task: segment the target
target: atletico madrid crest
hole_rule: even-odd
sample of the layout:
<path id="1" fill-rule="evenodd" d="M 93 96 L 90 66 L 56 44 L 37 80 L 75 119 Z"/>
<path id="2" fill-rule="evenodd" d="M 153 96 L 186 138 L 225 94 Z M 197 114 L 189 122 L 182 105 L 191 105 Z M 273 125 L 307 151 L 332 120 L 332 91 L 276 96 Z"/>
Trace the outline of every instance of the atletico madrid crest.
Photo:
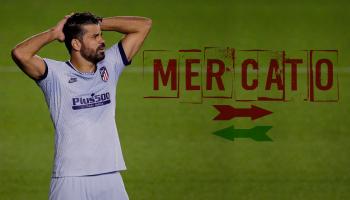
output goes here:
<path id="1" fill-rule="evenodd" d="M 109 77 L 108 71 L 107 70 L 105 66 L 104 66 L 102 67 L 101 67 L 99 71 L 100 71 L 101 79 L 106 82 L 108 81 Z"/>

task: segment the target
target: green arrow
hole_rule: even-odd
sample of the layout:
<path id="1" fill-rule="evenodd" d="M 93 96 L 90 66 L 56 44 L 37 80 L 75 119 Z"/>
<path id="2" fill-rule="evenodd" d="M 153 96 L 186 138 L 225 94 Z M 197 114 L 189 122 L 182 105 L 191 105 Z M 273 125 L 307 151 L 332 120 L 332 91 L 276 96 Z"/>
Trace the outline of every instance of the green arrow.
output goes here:
<path id="1" fill-rule="evenodd" d="M 234 141 L 235 138 L 250 138 L 256 141 L 272 141 L 272 140 L 266 133 L 273 127 L 271 126 L 257 126 L 253 128 L 249 129 L 235 129 L 234 126 L 230 126 L 230 127 L 225 128 L 217 131 L 212 134 Z"/>

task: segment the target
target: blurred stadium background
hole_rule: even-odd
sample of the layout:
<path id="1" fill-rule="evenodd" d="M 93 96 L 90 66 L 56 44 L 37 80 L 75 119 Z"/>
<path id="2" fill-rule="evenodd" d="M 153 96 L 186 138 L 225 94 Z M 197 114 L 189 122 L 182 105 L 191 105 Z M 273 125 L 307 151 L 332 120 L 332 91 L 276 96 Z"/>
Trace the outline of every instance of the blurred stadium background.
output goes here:
<path id="1" fill-rule="evenodd" d="M 147 16 L 153 19 L 153 28 L 141 51 L 147 49 L 171 49 L 202 48 L 206 46 L 233 47 L 237 49 L 272 49 L 276 50 L 323 49 L 339 49 L 339 68 L 340 101 L 336 103 L 316 103 L 297 101 L 284 103 L 258 102 L 253 103 L 273 111 L 272 115 L 252 122 L 248 119 L 238 119 L 222 122 L 213 122 L 212 118 L 217 114 L 211 104 L 229 104 L 246 108 L 250 103 L 238 103 L 231 100 L 208 99 L 202 104 L 184 104 L 172 99 L 143 99 L 142 56 L 141 52 L 133 59 L 133 63 L 123 73 L 118 83 L 117 100 L 117 125 L 128 170 L 122 173 L 131 200 L 185 200 L 280 199 L 350 199 L 350 135 L 349 126 L 350 100 L 349 86 L 350 46 L 349 39 L 350 1 L 308 0 L 280 1 L 276 0 L 262 1 L 245 0 L 221 1 L 208 0 L 146 1 L 75 0 L 47 1 L 1 0 L 0 13 L 1 22 L 0 43 L 0 200 L 36 200 L 47 199 L 53 155 L 54 134 L 47 107 L 39 87 L 16 68 L 10 57 L 10 50 L 19 42 L 32 35 L 51 28 L 67 13 L 79 11 L 90 11 L 100 16 L 129 15 Z M 211 133 L 231 125 L 248 128 L 257 125 L 270 125 L 274 127 L 268 132 L 274 142 L 257 142 L 247 139 L 241 139 L 234 142 L 217 137 Z M 43 49 L 39 55 L 59 60 L 68 60 L 68 55 L 63 43 L 54 42 Z M 104 33 L 108 47 L 122 38 L 120 34 Z"/>

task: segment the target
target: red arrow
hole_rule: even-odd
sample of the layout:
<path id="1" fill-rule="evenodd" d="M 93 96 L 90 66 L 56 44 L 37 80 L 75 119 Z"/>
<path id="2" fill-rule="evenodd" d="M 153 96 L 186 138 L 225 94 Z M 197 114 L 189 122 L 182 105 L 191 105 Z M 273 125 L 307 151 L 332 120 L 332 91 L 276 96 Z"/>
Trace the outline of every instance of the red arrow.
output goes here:
<path id="1" fill-rule="evenodd" d="M 251 105 L 251 108 L 235 108 L 229 105 L 213 105 L 220 113 L 213 119 L 216 120 L 229 120 L 235 117 L 251 117 L 251 120 L 254 120 L 261 117 L 271 114 L 272 112 L 268 110 L 263 109 L 254 105 Z"/>

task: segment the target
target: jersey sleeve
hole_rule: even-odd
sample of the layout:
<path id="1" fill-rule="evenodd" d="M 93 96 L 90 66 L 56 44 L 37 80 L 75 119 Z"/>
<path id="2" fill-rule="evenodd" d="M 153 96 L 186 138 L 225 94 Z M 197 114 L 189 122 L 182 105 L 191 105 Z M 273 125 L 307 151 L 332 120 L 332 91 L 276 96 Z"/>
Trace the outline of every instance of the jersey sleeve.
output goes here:
<path id="1" fill-rule="evenodd" d="M 57 68 L 59 64 L 59 61 L 51 60 L 53 59 L 44 58 L 45 68 L 45 73 L 38 79 L 40 80 L 36 80 L 37 85 L 42 89 L 44 93 L 48 93 L 53 90 L 54 84 L 56 84 L 57 80 L 56 76 L 55 75 L 55 68 Z"/>
<path id="2" fill-rule="evenodd" d="M 119 42 L 113 45 L 113 46 L 106 50 L 105 56 L 105 60 L 109 63 L 112 68 L 113 69 L 111 69 L 114 75 L 116 80 L 118 80 L 118 78 L 126 66 L 131 64 L 131 59 L 129 62 L 128 60 L 121 42 L 120 40 Z"/>

